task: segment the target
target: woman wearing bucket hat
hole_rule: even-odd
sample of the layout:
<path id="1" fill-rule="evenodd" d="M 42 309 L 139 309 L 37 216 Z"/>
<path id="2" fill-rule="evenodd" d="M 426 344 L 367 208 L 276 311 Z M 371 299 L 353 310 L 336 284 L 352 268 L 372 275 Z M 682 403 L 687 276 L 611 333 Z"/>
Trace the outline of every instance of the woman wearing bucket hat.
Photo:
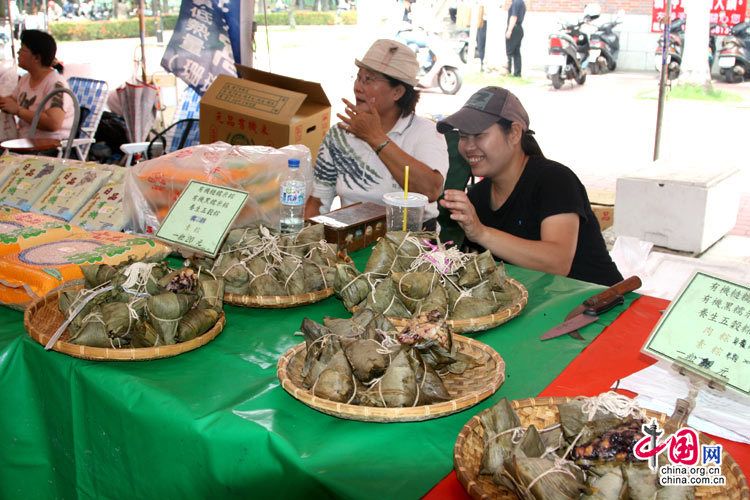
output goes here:
<path id="1" fill-rule="evenodd" d="M 355 60 L 358 72 L 354 85 L 354 103 L 343 98 L 346 113 L 337 115 L 342 121 L 327 133 L 319 151 L 314 170 L 313 192 L 306 205 L 306 217 L 328 211 L 335 196 L 340 195 L 342 207 L 355 202 L 366 201 L 383 204 L 383 194 L 404 189 L 405 165 L 410 167 L 408 191 L 424 194 L 429 200 L 425 213 L 425 220 L 437 217 L 436 200 L 442 192 L 444 179 L 448 169 L 448 153 L 445 139 L 436 131 L 433 121 L 417 116 L 414 111 L 420 94 L 416 91 L 418 64 L 414 52 L 405 45 L 392 40 L 383 39 L 375 41 L 361 60 Z"/>
<path id="2" fill-rule="evenodd" d="M 529 117 L 518 98 L 508 90 L 498 87 L 485 87 L 473 95 L 460 110 L 437 124 L 437 129 L 442 133 L 457 129 L 460 134 L 458 150 L 469 164 L 473 175 L 485 177 L 468 192 L 447 189 L 441 203 L 465 232 L 468 246 L 479 250 L 489 249 L 495 257 L 520 266 L 609 286 L 623 279 L 608 253 L 597 220 L 593 213 L 584 187 L 575 174 L 567 167 L 544 157 L 529 128 Z"/>

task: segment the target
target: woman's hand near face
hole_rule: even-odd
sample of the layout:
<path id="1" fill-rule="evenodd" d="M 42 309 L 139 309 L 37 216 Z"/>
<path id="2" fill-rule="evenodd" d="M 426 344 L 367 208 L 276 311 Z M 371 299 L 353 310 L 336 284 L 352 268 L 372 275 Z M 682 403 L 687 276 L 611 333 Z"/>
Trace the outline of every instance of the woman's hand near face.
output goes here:
<path id="1" fill-rule="evenodd" d="M 441 205 L 450 211 L 450 218 L 458 223 L 469 240 L 479 243 L 486 228 L 480 221 L 477 215 L 475 208 L 464 191 L 448 189 L 444 193 L 444 197 L 440 202 Z"/>
<path id="2" fill-rule="evenodd" d="M 357 106 L 346 99 L 342 99 L 346 107 L 345 111 L 346 115 L 336 114 L 341 121 L 338 126 L 346 131 L 351 133 L 360 139 L 366 142 L 373 148 L 385 141 L 387 137 L 383 129 L 379 113 L 374 105 L 375 98 L 371 98 L 370 102 Z"/>

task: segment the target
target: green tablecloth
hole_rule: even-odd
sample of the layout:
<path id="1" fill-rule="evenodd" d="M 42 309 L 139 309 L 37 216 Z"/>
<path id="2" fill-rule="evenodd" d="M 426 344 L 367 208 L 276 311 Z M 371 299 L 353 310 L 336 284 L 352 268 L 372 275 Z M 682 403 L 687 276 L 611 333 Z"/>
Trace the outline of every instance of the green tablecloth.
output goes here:
<path id="1" fill-rule="evenodd" d="M 143 362 L 92 362 L 45 350 L 24 333 L 21 313 L 0 309 L 0 498 L 223 498 L 272 497 L 415 498 L 425 493 L 452 469 L 452 449 L 458 432 L 470 417 L 502 397 L 521 398 L 537 395 L 622 309 L 617 308 L 583 330 L 586 343 L 567 337 L 541 343 L 537 337 L 560 321 L 569 310 L 602 287 L 510 266 L 509 274 L 528 287 L 529 303 L 519 318 L 475 337 L 495 348 L 506 361 L 506 381 L 496 394 L 481 404 L 452 416 L 416 423 L 380 424 L 343 420 L 317 412 L 294 399 L 281 388 L 275 374 L 278 357 L 302 339 L 291 335 L 306 316 L 320 322 L 324 316 L 347 317 L 347 312 L 337 298 L 297 309 L 278 310 L 226 307 L 227 327 L 216 339 L 200 349 L 172 358 Z M 355 261 L 362 269 L 369 251 L 354 254 Z"/>

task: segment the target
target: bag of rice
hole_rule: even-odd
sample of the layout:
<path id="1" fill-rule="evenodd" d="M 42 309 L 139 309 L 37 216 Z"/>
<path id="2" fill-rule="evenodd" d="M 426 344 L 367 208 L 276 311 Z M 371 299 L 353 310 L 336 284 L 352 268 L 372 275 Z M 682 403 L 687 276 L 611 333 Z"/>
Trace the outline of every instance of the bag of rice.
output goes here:
<path id="1" fill-rule="evenodd" d="M 126 188 L 125 207 L 134 230 L 146 233 L 156 232 L 170 208 L 191 180 L 196 180 L 249 192 L 249 196 L 245 206 L 235 222 L 235 227 L 247 226 L 257 221 L 274 227 L 278 222 L 279 200 L 279 181 L 287 170 L 288 158 L 300 159 L 300 167 L 308 182 L 308 193 L 312 184 L 312 169 L 310 165 L 310 153 L 306 146 L 300 145 L 287 146 L 280 149 L 263 146 L 234 146 L 221 142 L 208 145 L 200 145 L 183 149 L 154 159 L 142 162 L 129 169 L 126 175 Z"/>
<path id="2" fill-rule="evenodd" d="M 0 255 L 15 254 L 31 246 L 58 240 L 84 232 L 81 229 L 58 219 L 44 215 L 21 211 L 17 209 L 8 207 L 0 207 Z"/>
<path id="3" fill-rule="evenodd" d="M 70 221 L 73 217 L 91 198 L 111 176 L 111 171 L 107 169 L 73 167 L 64 169 L 47 190 L 32 206 L 32 211 L 43 214 L 61 218 L 66 221 Z"/>
<path id="4" fill-rule="evenodd" d="M 16 254 L 0 256 L 0 303 L 16 309 L 25 309 L 33 301 L 59 287 L 83 279 L 80 264 L 107 264 L 114 265 L 132 259 L 136 261 L 162 261 L 170 252 L 170 248 L 149 238 L 110 231 L 93 231 L 71 236 L 61 240 L 31 246 Z"/>
<path id="5" fill-rule="evenodd" d="M 124 186 L 123 182 L 109 182 L 103 186 L 73 218 L 70 222 L 87 230 L 105 230 L 120 231 L 124 229 L 126 225 L 127 219 L 123 206 Z"/>
<path id="6" fill-rule="evenodd" d="M 59 175 L 64 168 L 63 164 L 58 164 L 53 158 L 45 159 L 31 157 L 33 158 L 25 158 L 21 165 L 16 167 L 0 188 L 0 205 L 11 206 L 28 212 L 32 205 L 49 187 Z"/>

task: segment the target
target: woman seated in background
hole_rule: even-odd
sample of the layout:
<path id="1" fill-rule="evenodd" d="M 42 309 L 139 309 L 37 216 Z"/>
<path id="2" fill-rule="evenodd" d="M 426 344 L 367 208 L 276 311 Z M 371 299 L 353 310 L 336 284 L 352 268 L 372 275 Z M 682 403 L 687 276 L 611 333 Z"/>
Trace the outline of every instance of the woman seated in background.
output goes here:
<path id="1" fill-rule="evenodd" d="M 19 79 L 17 86 L 11 95 L 0 97 L 0 110 L 18 117 L 18 137 L 29 138 L 31 123 L 41 100 L 53 90 L 57 88 L 68 88 L 67 82 L 58 71 L 61 67 L 55 66 L 56 44 L 54 38 L 47 33 L 37 30 L 25 30 L 21 35 L 21 46 L 18 52 L 18 65 L 28 73 Z M 45 109 L 41 112 L 37 130 L 33 138 L 45 138 L 62 139 L 68 137 L 74 120 L 73 101 L 68 94 L 58 93 L 45 104 Z"/>
<path id="2" fill-rule="evenodd" d="M 361 61 L 354 60 L 359 70 L 353 87 L 355 103 L 343 99 L 346 115 L 336 115 L 343 121 L 328 131 L 320 148 L 314 169 L 313 190 L 306 205 L 305 216 L 309 217 L 328 211 L 335 196 L 340 195 L 342 207 L 362 200 L 382 204 L 385 193 L 403 190 L 405 165 L 410 167 L 409 191 L 426 195 L 429 201 L 424 218 L 428 222 L 437 216 L 437 206 L 435 202 L 441 193 L 448 168 L 448 155 L 446 141 L 435 129 L 434 122 L 414 115 L 419 94 L 416 90 L 418 65 L 414 52 L 406 46 L 396 41 L 381 39 L 374 42 Z"/>
<path id="3" fill-rule="evenodd" d="M 546 159 L 529 129 L 529 117 L 518 98 L 508 90 L 498 87 L 485 87 L 473 95 L 460 110 L 437 124 L 438 131 L 442 133 L 457 129 L 460 135 L 458 147 L 460 153 L 470 164 L 472 175 L 485 177 L 468 192 L 447 189 L 441 203 L 464 230 L 469 248 L 480 250 L 488 249 L 497 258 L 519 266 L 609 286 L 623 279 L 609 255 L 597 220 L 591 208 L 585 188 L 572 170 L 562 164 Z"/>

